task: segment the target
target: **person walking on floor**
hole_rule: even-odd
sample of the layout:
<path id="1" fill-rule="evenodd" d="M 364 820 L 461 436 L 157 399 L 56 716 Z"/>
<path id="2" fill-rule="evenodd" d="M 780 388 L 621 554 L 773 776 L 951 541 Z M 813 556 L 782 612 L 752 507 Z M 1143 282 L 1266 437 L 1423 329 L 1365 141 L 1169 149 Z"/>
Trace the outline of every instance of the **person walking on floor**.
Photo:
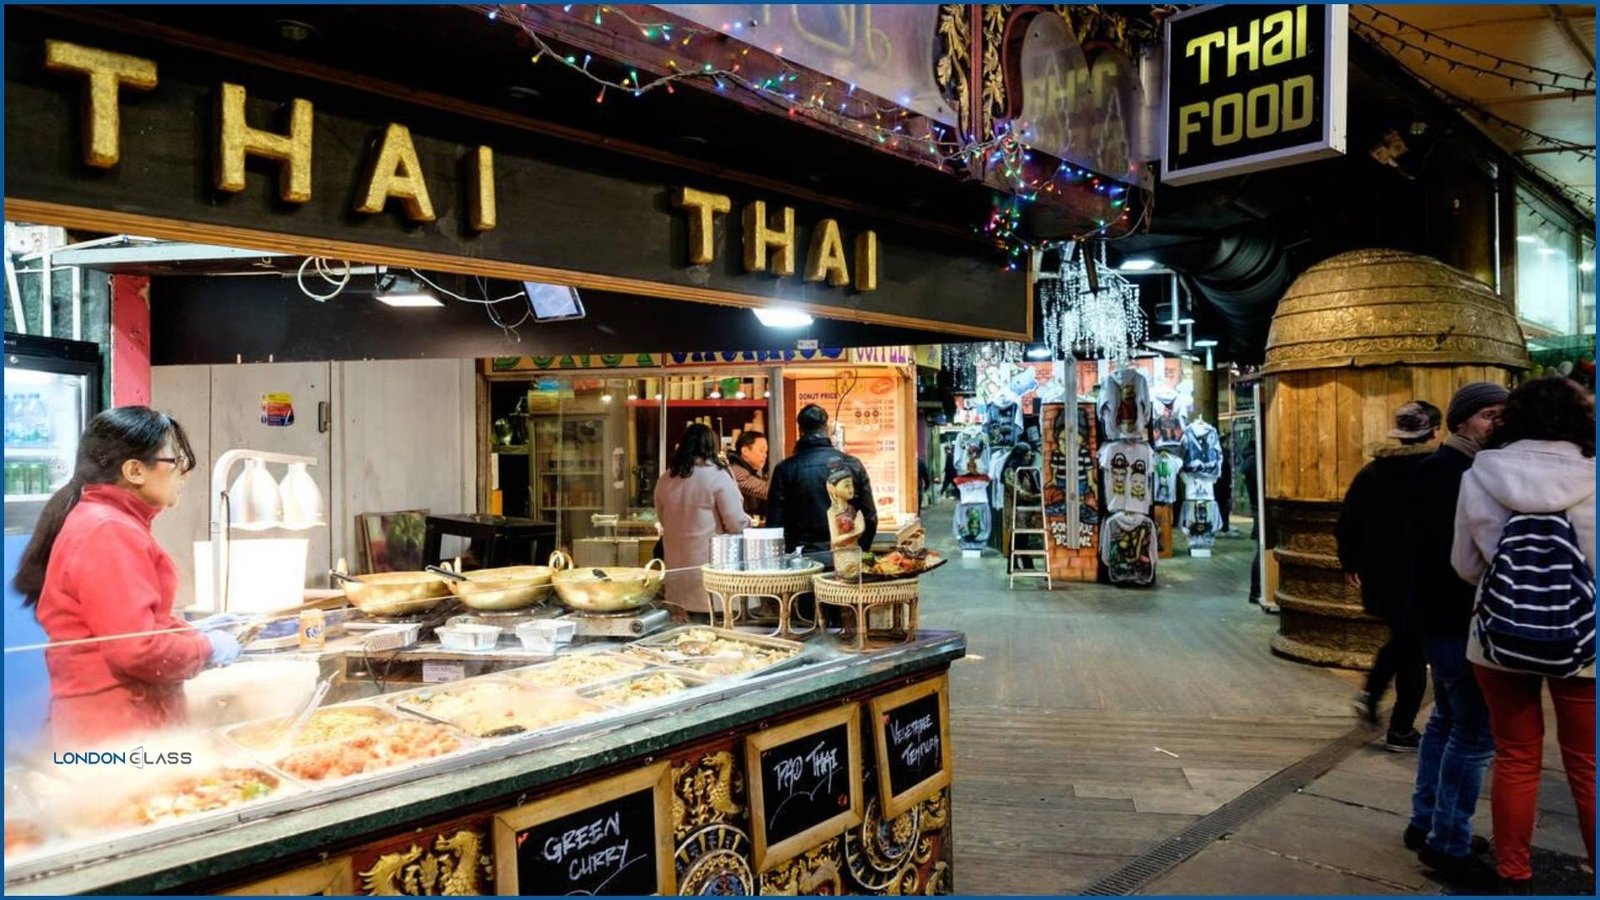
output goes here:
<path id="1" fill-rule="evenodd" d="M 1492 448 L 1479 453 L 1461 483 L 1451 564 L 1462 579 L 1478 587 L 1466 650 L 1487 704 L 1496 750 L 1491 797 L 1495 849 L 1502 894 L 1531 894 L 1530 858 L 1542 761 L 1544 722 L 1541 692 L 1548 685 L 1555 713 L 1558 742 L 1591 869 L 1595 862 L 1595 667 L 1594 663 L 1595 469 L 1595 398 L 1574 382 L 1555 375 L 1526 382 L 1508 396 Z"/>
<path id="2" fill-rule="evenodd" d="M 1457 503 L 1462 478 L 1492 436 L 1508 393 L 1501 385 L 1479 382 L 1466 385 L 1453 394 L 1446 415 L 1447 436 L 1438 450 L 1417 464 L 1408 496 L 1401 506 L 1414 575 L 1412 589 L 1407 593 L 1404 612 L 1407 629 L 1418 636 L 1431 671 L 1435 706 L 1422 735 L 1410 820 L 1402 841 L 1425 865 L 1459 885 L 1493 885 L 1494 873 L 1480 857 L 1489 850 L 1488 841 L 1471 833 L 1484 774 L 1495 751 L 1485 703 L 1467 659 L 1468 627 L 1475 591 L 1459 579 L 1451 565 Z"/>
<path id="3" fill-rule="evenodd" d="M 1364 689 L 1355 697 L 1354 706 L 1370 722 L 1376 725 L 1378 706 L 1391 678 L 1395 683 L 1396 697 L 1384 745 L 1394 752 L 1416 751 L 1421 739 L 1414 726 L 1426 686 L 1426 665 L 1418 638 L 1406 629 L 1400 613 L 1411 582 L 1411 560 L 1393 526 L 1399 511 L 1396 499 L 1405 495 L 1417 466 L 1428 453 L 1442 417 L 1438 408 L 1424 401 L 1414 401 L 1401 406 L 1395 413 L 1395 427 L 1388 436 L 1399 441 L 1399 446 L 1379 447 L 1371 461 L 1358 472 L 1347 490 L 1335 532 L 1338 554 L 1347 583 L 1361 591 L 1364 611 L 1388 622 L 1391 636 L 1377 654 Z"/>
<path id="4" fill-rule="evenodd" d="M 677 610 L 705 617 L 714 613 L 698 567 L 711 561 L 711 536 L 742 533 L 751 521 L 743 509 L 743 500 L 733 477 L 720 461 L 716 436 L 706 425 L 696 423 L 688 426 L 669 459 L 667 477 L 659 480 L 655 493 L 655 507 L 662 530 L 667 573 L 665 577 L 666 603 Z"/>

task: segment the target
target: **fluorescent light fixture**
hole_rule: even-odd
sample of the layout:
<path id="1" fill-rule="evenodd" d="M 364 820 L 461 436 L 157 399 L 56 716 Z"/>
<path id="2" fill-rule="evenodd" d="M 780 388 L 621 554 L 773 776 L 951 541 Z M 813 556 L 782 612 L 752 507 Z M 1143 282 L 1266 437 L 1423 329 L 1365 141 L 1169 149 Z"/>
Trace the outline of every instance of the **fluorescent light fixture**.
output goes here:
<path id="1" fill-rule="evenodd" d="M 1194 346 L 1205 348 L 1216 347 L 1218 343 L 1217 339 L 1202 338 L 1194 340 Z"/>
<path id="2" fill-rule="evenodd" d="M 756 308 L 753 312 L 762 325 L 771 328 L 799 328 L 811 325 L 814 320 L 810 315 L 798 310 L 783 308 Z"/>
<path id="3" fill-rule="evenodd" d="M 394 292 L 384 293 L 377 296 L 378 301 L 392 307 L 408 308 L 442 307 L 444 303 L 429 293 L 419 291 L 415 292 L 407 292 Z"/>
<path id="4" fill-rule="evenodd" d="M 1519 243 L 1535 244 L 1539 243 L 1539 239 L 1537 236 L 1528 234 L 1520 234 L 1515 238 Z"/>
<path id="5" fill-rule="evenodd" d="M 431 293 L 424 289 L 420 279 L 406 275 L 393 275 L 380 282 L 380 287 L 376 294 L 376 300 L 392 307 L 407 308 L 442 307 L 444 303 Z"/>
<path id="6" fill-rule="evenodd" d="M 1030 360 L 1041 361 L 1050 359 L 1052 355 L 1050 348 L 1042 344 L 1029 346 L 1025 353 L 1026 358 Z"/>
<path id="7" fill-rule="evenodd" d="M 1154 268 L 1156 265 L 1155 261 L 1147 258 L 1125 259 L 1118 268 L 1122 271 L 1131 272 L 1138 272 L 1147 271 Z"/>
<path id="8" fill-rule="evenodd" d="M 1541 246 L 1537 248 L 1537 252 L 1542 255 L 1554 255 L 1558 252 L 1557 248 L 1551 247 Z"/>
<path id="9" fill-rule="evenodd" d="M 1177 324 L 1181 326 L 1189 326 L 1195 324 L 1195 319 L 1192 317 L 1182 317 L 1177 320 Z"/>

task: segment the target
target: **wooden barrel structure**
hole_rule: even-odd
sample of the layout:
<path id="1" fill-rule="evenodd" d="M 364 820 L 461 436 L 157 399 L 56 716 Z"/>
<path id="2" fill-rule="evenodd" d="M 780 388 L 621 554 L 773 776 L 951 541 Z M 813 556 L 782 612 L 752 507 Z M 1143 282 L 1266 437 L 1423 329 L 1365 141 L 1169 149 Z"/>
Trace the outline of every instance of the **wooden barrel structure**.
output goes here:
<path id="1" fill-rule="evenodd" d="M 1272 650 L 1298 662 L 1366 669 L 1386 638 L 1386 624 L 1364 613 L 1358 591 L 1346 585 L 1337 558 L 1334 530 L 1346 488 L 1393 427 L 1393 411 L 1410 400 L 1426 400 L 1444 410 L 1456 388 L 1477 380 L 1508 384 L 1530 364 L 1522 332 L 1507 303 L 1481 282 L 1432 258 L 1393 250 L 1364 250 L 1340 254 L 1310 268 L 1291 285 L 1274 313 L 1263 370 L 1265 502 L 1269 541 L 1277 570 L 1275 598 L 1282 614 Z"/>

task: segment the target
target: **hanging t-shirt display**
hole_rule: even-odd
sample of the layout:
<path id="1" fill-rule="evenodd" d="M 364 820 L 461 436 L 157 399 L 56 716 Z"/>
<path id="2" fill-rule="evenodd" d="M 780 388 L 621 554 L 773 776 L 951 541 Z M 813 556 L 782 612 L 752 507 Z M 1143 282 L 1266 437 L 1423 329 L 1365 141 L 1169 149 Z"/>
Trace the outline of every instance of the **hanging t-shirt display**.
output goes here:
<path id="1" fill-rule="evenodd" d="M 1138 441 L 1119 440 L 1101 445 L 1099 461 L 1104 474 L 1105 508 L 1112 513 L 1125 511 L 1148 514 L 1152 500 L 1151 481 L 1154 459 L 1148 444 Z"/>
<path id="2" fill-rule="evenodd" d="M 1153 499 L 1156 504 L 1169 505 L 1176 503 L 1178 478 L 1183 465 L 1181 457 L 1170 449 L 1163 449 L 1156 453 L 1153 472 Z"/>
<path id="3" fill-rule="evenodd" d="M 1151 413 L 1147 378 L 1135 368 L 1125 368 L 1108 374 L 1102 384 L 1097 410 L 1103 433 L 1107 439 L 1128 437 L 1142 440 L 1149 425 Z"/>
<path id="4" fill-rule="evenodd" d="M 1153 443 L 1156 449 L 1175 449 L 1181 446 L 1187 422 L 1178 407 L 1179 399 L 1175 392 L 1169 392 L 1157 397 L 1153 406 L 1154 416 L 1152 421 Z"/>
<path id="5" fill-rule="evenodd" d="M 956 485 L 961 499 L 953 517 L 953 534 L 962 550 L 981 550 L 986 547 L 991 531 L 992 512 L 989 503 L 990 480 L 986 474 L 970 474 L 956 477 Z"/>
<path id="6" fill-rule="evenodd" d="M 1183 433 L 1182 448 L 1185 472 L 1214 480 L 1221 476 L 1223 460 L 1220 436 L 1217 429 L 1202 419 L 1198 419 L 1188 424 Z"/>
<path id="7" fill-rule="evenodd" d="M 1155 575 L 1156 545 L 1156 529 L 1152 518 L 1142 514 L 1129 512 L 1116 512 L 1107 517 L 1102 527 L 1101 538 L 1101 558 L 1106 567 L 1108 577 L 1112 584 L 1146 586 L 1153 583 Z"/>
<path id="8" fill-rule="evenodd" d="M 1215 535 L 1221 526 L 1220 508 L 1214 498 L 1215 479 L 1185 472 L 1183 478 L 1185 495 L 1178 526 L 1188 534 L 1190 548 L 1208 548 L 1214 545 Z"/>

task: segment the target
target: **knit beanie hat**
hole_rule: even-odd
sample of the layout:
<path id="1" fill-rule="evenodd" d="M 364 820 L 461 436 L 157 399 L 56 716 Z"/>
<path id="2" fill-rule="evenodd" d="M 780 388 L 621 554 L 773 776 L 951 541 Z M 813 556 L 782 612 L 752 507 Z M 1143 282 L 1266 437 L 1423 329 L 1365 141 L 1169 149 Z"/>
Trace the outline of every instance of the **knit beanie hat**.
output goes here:
<path id="1" fill-rule="evenodd" d="M 1474 382 L 1466 385 L 1457 390 L 1449 403 L 1446 420 L 1448 430 L 1454 432 L 1461 424 L 1486 407 L 1505 403 L 1510 393 L 1504 386 L 1487 382 Z"/>

